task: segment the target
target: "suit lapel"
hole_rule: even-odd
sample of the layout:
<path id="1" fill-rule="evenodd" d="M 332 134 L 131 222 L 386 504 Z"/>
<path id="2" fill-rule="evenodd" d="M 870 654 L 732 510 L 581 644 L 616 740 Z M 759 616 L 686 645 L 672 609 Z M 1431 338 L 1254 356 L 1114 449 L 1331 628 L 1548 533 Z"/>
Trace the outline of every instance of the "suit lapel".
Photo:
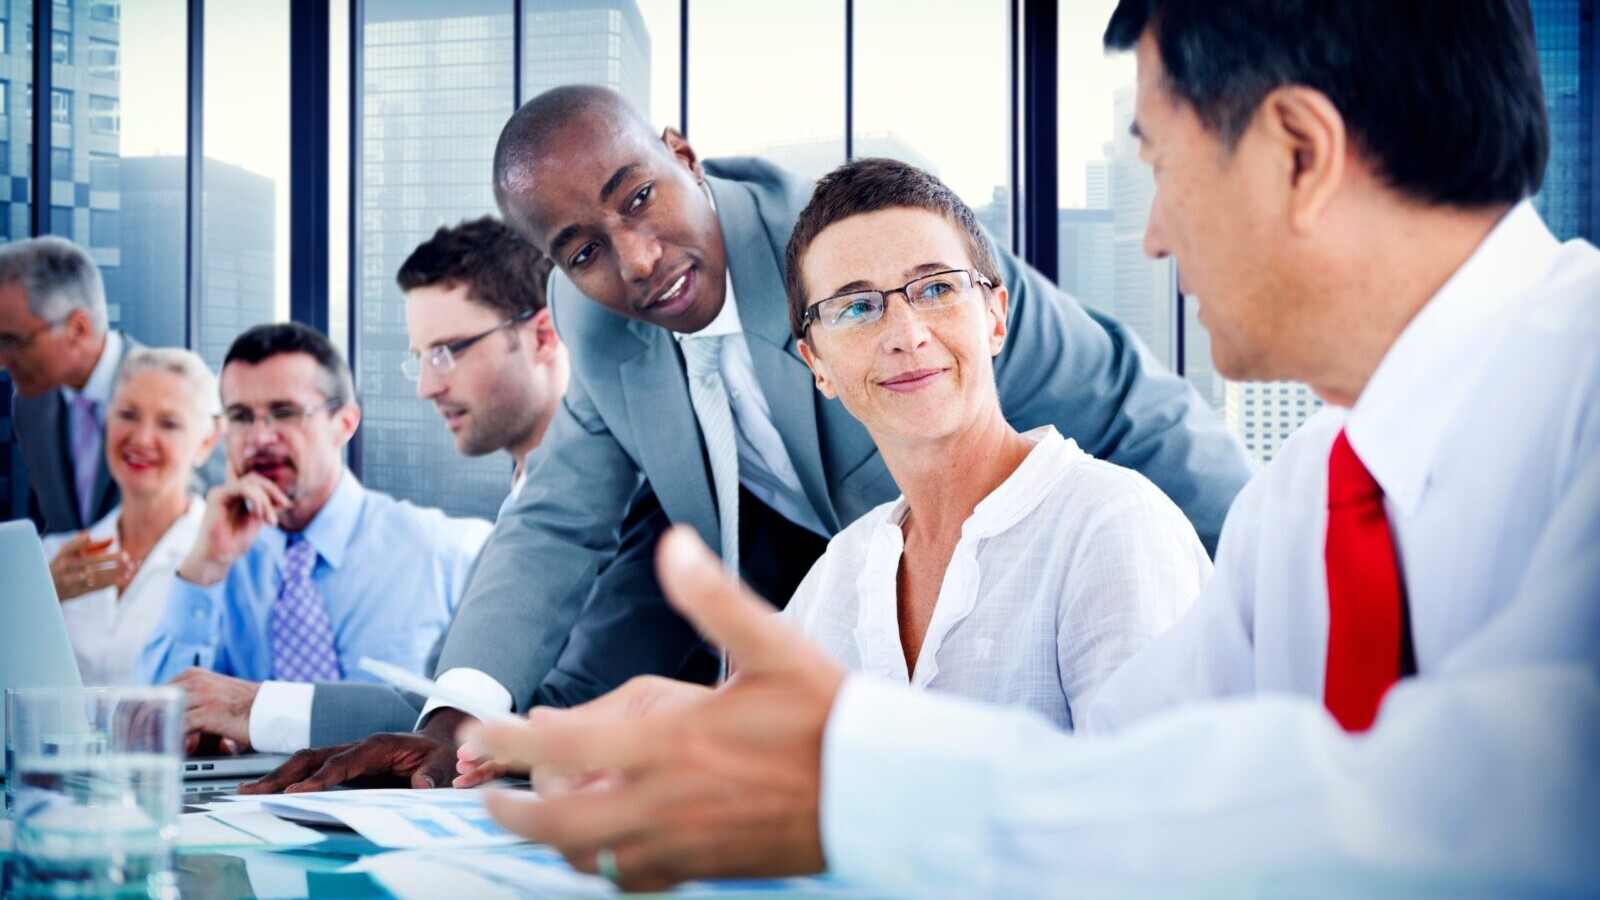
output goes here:
<path id="1" fill-rule="evenodd" d="M 710 546 L 719 546 L 720 535 L 712 485 L 706 468 L 698 425 L 673 337 L 663 330 L 645 326 L 633 332 L 645 342 L 641 352 L 618 365 L 622 391 L 641 466 L 660 504 L 673 521 L 693 525 Z"/>
<path id="2" fill-rule="evenodd" d="M 825 480 L 816 419 L 816 394 L 811 373 L 798 354 L 788 325 L 787 300 L 777 256 L 749 190 L 738 184 L 710 176 L 709 183 L 717 204 L 738 311 L 757 378 L 771 411 L 773 423 L 783 441 L 805 493 L 825 526 L 836 532 L 840 526 Z"/>

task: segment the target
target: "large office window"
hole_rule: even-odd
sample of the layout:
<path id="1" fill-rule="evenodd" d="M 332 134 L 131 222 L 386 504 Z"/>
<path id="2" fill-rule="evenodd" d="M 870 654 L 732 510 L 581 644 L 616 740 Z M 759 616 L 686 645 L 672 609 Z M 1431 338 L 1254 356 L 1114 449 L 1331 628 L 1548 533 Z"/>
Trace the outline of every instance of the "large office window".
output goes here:
<path id="1" fill-rule="evenodd" d="M 754 155 L 764 157 L 806 178 L 815 178 L 845 161 L 844 3 L 840 0 L 807 0 L 778 4 L 753 4 L 739 0 L 695 0 L 690 6 L 689 89 L 690 137 L 701 156 Z"/>
<path id="2" fill-rule="evenodd" d="M 1593 0 L 1532 0 L 1539 60 L 1550 127 L 1551 151 L 1544 186 L 1534 203 L 1554 233 L 1563 240 L 1580 236 L 1594 241 L 1598 232 L 1592 143 L 1594 122 L 1595 13 Z"/>
<path id="3" fill-rule="evenodd" d="M 1139 158 L 1139 142 L 1130 135 L 1135 99 L 1135 63 L 1131 54 L 1105 54 L 1101 36 L 1116 0 L 1094 0 L 1065 5 L 1059 16 L 1058 260 L 1059 284 L 1088 307 L 1114 317 L 1131 330 L 1163 364 L 1175 365 L 1175 274 L 1171 261 L 1152 261 L 1144 253 L 1144 234 L 1155 186 L 1149 169 Z"/>
<path id="4" fill-rule="evenodd" d="M 522 50 L 521 95 L 525 101 L 552 87 L 574 83 L 603 85 L 615 89 L 658 127 L 679 126 L 678 93 L 679 37 L 678 4 L 667 0 L 522 0 Z"/>
<path id="5" fill-rule="evenodd" d="M 495 212 L 489 175 L 495 141 L 513 106 L 513 8 L 510 0 L 461 0 L 445 5 L 419 0 L 367 0 L 359 27 L 364 41 L 360 119 L 359 222 L 362 236 L 355 265 L 360 285 L 355 327 L 361 348 L 357 368 L 365 408 L 360 466 L 367 485 L 422 504 L 441 507 L 453 513 L 492 516 L 510 488 L 511 465 L 503 454 L 463 461 L 432 405 L 419 399 L 400 369 L 409 349 L 403 300 L 393 278 L 408 254 L 440 226 Z"/>
<path id="6" fill-rule="evenodd" d="M 191 310 L 196 347 L 212 366 L 219 367 L 233 339 L 248 326 L 288 317 L 288 267 L 287 246 L 289 47 L 288 0 L 248 3 L 206 2 L 204 42 L 205 58 L 203 200 L 201 247 L 202 276 L 197 307 Z M 124 16 L 134 16 L 134 9 L 124 8 Z"/>
<path id="7" fill-rule="evenodd" d="M 1010 121 L 1010 6 L 1002 0 L 855 0 L 853 155 L 897 157 L 934 172 L 969 204 L 993 236 L 1005 246 L 1011 242 Z"/>
<path id="8" fill-rule="evenodd" d="M 187 17 L 185 0 L 140 0 L 126 5 L 100 4 L 75 11 L 90 46 L 76 76 L 89 92 L 84 133 L 89 143 L 85 170 L 75 171 L 73 178 L 85 186 L 90 203 L 88 238 L 95 257 L 101 265 L 116 324 L 147 345 L 183 346 L 187 338 L 185 244 L 187 79 L 186 75 Z M 123 106 L 129 112 L 123 129 Z"/>

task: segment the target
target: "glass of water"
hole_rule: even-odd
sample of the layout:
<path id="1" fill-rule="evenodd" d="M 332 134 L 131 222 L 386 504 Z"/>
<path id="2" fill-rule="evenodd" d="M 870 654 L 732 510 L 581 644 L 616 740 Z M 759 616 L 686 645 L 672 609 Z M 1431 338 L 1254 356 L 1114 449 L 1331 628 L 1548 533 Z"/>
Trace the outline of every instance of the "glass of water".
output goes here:
<path id="1" fill-rule="evenodd" d="M 6 691 L 6 754 L 7 788 L 14 830 L 11 890 L 20 898 L 178 898 L 173 859 L 180 810 L 184 701 L 180 688 L 15 689 Z"/>

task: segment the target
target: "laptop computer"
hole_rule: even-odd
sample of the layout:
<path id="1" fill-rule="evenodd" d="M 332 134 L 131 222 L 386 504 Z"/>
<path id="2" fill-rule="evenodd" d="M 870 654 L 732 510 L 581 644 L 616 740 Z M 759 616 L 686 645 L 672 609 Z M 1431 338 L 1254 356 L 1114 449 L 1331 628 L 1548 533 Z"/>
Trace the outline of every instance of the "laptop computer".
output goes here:
<path id="1" fill-rule="evenodd" d="M 0 522 L 0 618 L 0 692 L 7 688 L 78 688 L 83 686 L 43 549 L 31 521 Z M 230 756 L 185 759 L 184 776 L 185 780 L 248 779 L 266 774 L 286 760 L 287 756 L 255 753 Z M 0 782 L 6 776 L 0 769 Z"/>

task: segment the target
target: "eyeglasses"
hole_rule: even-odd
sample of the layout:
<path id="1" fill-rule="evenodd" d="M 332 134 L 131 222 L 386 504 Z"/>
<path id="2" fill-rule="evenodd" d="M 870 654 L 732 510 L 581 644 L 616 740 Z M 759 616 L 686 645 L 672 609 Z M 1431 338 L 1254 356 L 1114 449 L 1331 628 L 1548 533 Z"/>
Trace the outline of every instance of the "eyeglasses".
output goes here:
<path id="1" fill-rule="evenodd" d="M 223 429 L 232 435 L 241 435 L 249 432 L 259 420 L 270 430 L 280 433 L 286 429 L 301 429 L 308 417 L 320 411 L 336 409 L 344 405 L 345 400 L 336 398 L 315 405 L 301 406 L 289 404 L 272 404 L 258 416 L 252 408 L 242 406 L 230 407 L 223 414 Z"/>
<path id="2" fill-rule="evenodd" d="M 897 293 L 903 294 L 911 308 L 920 311 L 929 311 L 955 305 L 972 292 L 975 284 L 992 288 L 991 280 L 974 270 L 954 269 L 922 276 L 909 282 L 901 288 L 884 291 L 871 290 L 850 292 L 821 300 L 807 307 L 802 318 L 802 335 L 815 320 L 825 329 L 832 331 L 846 330 L 868 325 L 879 320 L 885 312 L 888 296 Z"/>
<path id="3" fill-rule="evenodd" d="M 30 346 L 38 337 L 46 331 L 59 326 L 66 320 L 57 321 L 47 321 L 31 331 L 23 335 L 0 334 L 0 354 L 13 354 Z"/>
<path id="4" fill-rule="evenodd" d="M 438 375 L 446 375 L 456 367 L 456 357 L 476 343 L 498 331 L 515 326 L 532 318 L 537 311 L 529 309 L 481 333 L 450 343 L 427 348 L 425 357 L 431 369 Z M 406 378 L 414 383 L 421 378 L 424 354 L 414 353 L 401 363 L 401 369 Z"/>

